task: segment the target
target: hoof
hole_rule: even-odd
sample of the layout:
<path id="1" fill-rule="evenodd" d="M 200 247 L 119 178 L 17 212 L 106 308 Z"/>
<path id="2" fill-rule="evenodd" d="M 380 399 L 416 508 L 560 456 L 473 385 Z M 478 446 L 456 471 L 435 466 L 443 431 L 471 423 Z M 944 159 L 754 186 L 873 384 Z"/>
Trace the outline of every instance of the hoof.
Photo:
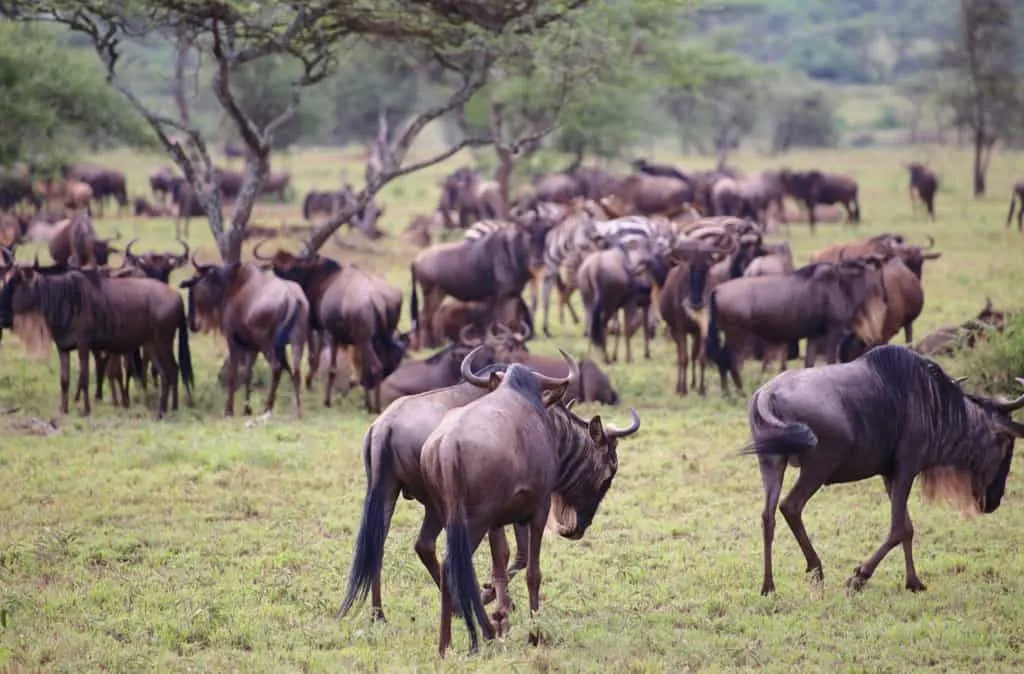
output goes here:
<path id="1" fill-rule="evenodd" d="M 386 624 L 388 622 L 382 609 L 375 609 L 372 613 L 371 618 L 371 622 L 376 623 L 381 623 Z"/>
<path id="2" fill-rule="evenodd" d="M 760 593 L 762 597 L 767 597 L 775 593 L 775 588 L 773 584 L 769 585 L 763 585 Z"/>
<path id="3" fill-rule="evenodd" d="M 860 567 L 856 568 L 853 575 L 846 582 L 846 590 L 847 596 L 851 596 L 861 590 L 867 583 L 868 579 L 861 575 L 860 574 Z"/>
<path id="4" fill-rule="evenodd" d="M 906 582 L 905 588 L 910 591 L 915 593 L 920 592 L 926 591 L 926 586 L 918 579 L 915 578 Z"/>
<path id="5" fill-rule="evenodd" d="M 492 603 L 496 597 L 496 593 L 493 587 L 488 584 L 484 584 L 483 590 L 481 594 L 481 598 L 482 602 L 486 605 Z"/>
<path id="6" fill-rule="evenodd" d="M 808 574 L 810 580 L 815 583 L 820 584 L 824 582 L 824 577 L 823 570 L 820 566 L 815 568 L 809 568 L 806 573 Z"/>

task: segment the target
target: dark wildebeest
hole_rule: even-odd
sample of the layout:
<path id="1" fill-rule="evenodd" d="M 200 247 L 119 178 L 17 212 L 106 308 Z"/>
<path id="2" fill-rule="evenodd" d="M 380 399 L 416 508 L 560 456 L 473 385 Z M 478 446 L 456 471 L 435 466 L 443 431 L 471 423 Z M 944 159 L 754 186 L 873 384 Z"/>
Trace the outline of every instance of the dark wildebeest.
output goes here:
<path id="1" fill-rule="evenodd" d="M 191 260 L 196 272 L 193 277 L 181 283 L 180 287 L 189 289 L 189 325 L 192 332 L 220 330 L 228 343 L 228 394 L 224 415 L 233 416 L 239 364 L 244 365 L 245 400 L 243 414 L 251 414 L 252 371 L 257 357 L 261 352 L 270 364 L 272 377 L 265 405 L 265 413 L 272 412 L 282 371 L 287 371 L 292 380 L 294 415 L 301 416 L 300 382 L 302 353 L 307 342 L 310 308 L 302 289 L 298 284 L 263 273 L 253 264 L 234 263 L 225 265 L 198 264 L 194 254 Z M 290 343 L 292 350 L 292 361 L 290 367 L 287 359 L 286 348 Z"/>
<path id="2" fill-rule="evenodd" d="M 4 287 L 0 294 L 0 329 L 17 327 L 31 351 L 46 351 L 51 341 L 56 344 L 60 358 L 61 412 L 67 415 L 70 378 L 70 352 L 77 349 L 79 360 L 78 392 L 82 395 L 84 416 L 92 412 L 88 393 L 89 353 L 99 351 L 114 354 L 133 353 L 145 348 L 152 356 L 162 380 L 158 419 L 167 413 L 169 395 L 172 409 L 177 410 L 179 364 L 174 357 L 173 340 L 177 331 L 181 376 L 187 388 L 191 390 L 193 377 L 184 306 L 180 294 L 152 279 L 110 278 L 94 270 L 64 270 L 58 267 L 43 269 L 35 265 L 11 268 L 7 273 Z"/>
<path id="3" fill-rule="evenodd" d="M 990 298 L 986 298 L 986 304 L 976 317 L 961 324 L 944 326 L 929 334 L 912 348 L 923 355 L 953 355 L 960 348 L 973 348 L 979 339 L 983 339 L 987 331 L 1002 332 L 1005 327 L 1006 316 L 1005 312 L 994 309 Z"/>
<path id="4" fill-rule="evenodd" d="M 891 506 L 891 522 L 888 537 L 871 558 L 856 568 L 846 585 L 851 592 L 862 588 L 889 551 L 902 544 L 906 566 L 906 588 L 914 592 L 926 589 L 916 573 L 912 555 L 913 527 L 906 504 L 915 479 L 920 475 L 925 497 L 944 497 L 973 512 L 993 513 L 1000 505 L 1011 464 L 1015 439 L 1024 436 L 1024 426 L 1011 420 L 1011 412 L 1024 407 L 1024 395 L 1009 403 L 966 394 L 936 363 L 900 346 L 889 345 L 877 348 L 852 363 L 783 373 L 754 392 L 748 408 L 753 441 L 745 450 L 758 456 L 766 496 L 763 514 L 764 560 L 763 596 L 773 592 L 772 549 L 776 514 L 787 462 L 800 468 L 799 477 L 780 508 L 804 555 L 808 571 L 823 579 L 822 564 L 803 525 L 802 512 L 807 502 L 823 485 L 858 481 L 877 475 L 882 476 Z"/>
<path id="5" fill-rule="evenodd" d="M 69 219 L 54 226 L 49 244 L 49 252 L 55 264 L 62 267 L 71 266 L 81 267 L 90 265 L 97 266 L 108 265 L 110 253 L 121 252 L 110 243 L 121 238 L 119 232 L 111 239 L 98 239 L 90 217 L 83 214 L 77 214 Z"/>
<path id="6" fill-rule="evenodd" d="M 329 347 L 332 359 L 324 394 L 324 406 L 330 407 L 335 372 L 337 347 L 354 346 L 353 367 L 359 374 L 367 411 L 380 411 L 380 387 L 385 378 L 397 369 L 407 348 L 395 336 L 402 303 L 401 291 L 380 278 L 372 275 L 352 264 L 340 264 L 334 260 L 317 255 L 300 257 L 280 250 L 271 257 L 263 257 L 258 253 L 262 242 L 253 249 L 253 256 L 259 261 L 271 264 L 275 274 L 300 285 L 310 305 L 310 327 Z M 318 344 L 310 351 L 310 379 L 317 369 L 322 346 Z"/>
<path id="7" fill-rule="evenodd" d="M 938 180 L 935 173 L 929 167 L 917 162 L 905 165 L 910 175 L 909 193 L 913 211 L 916 210 L 918 200 L 923 202 L 932 221 L 935 219 L 934 200 L 938 187 Z"/>
<path id="8" fill-rule="evenodd" d="M 467 167 L 461 167 L 446 177 L 442 184 L 442 191 L 438 206 L 444 220 L 446 228 L 451 229 L 457 225 L 451 218 L 451 211 L 458 213 L 458 227 L 465 228 L 479 220 L 498 218 L 502 212 L 502 202 L 497 182 L 484 179 L 479 172 Z"/>
<path id="9" fill-rule="evenodd" d="M 102 217 L 105 203 L 108 198 L 114 199 L 118 205 L 119 215 L 128 205 L 125 174 L 119 171 L 92 164 L 83 163 L 70 167 L 62 167 L 62 174 L 65 179 L 71 179 L 88 184 L 92 190 L 92 198 L 97 202 L 97 215 Z"/>
<path id="10" fill-rule="evenodd" d="M 342 190 L 332 191 L 326 191 L 310 190 L 306 195 L 303 201 L 302 212 L 303 218 L 308 221 L 313 219 L 314 216 L 321 215 L 329 217 L 342 208 L 345 203 L 345 194 Z"/>
<path id="11" fill-rule="evenodd" d="M 220 192 L 223 200 L 230 201 L 236 200 L 244 183 L 245 175 L 241 172 L 215 167 L 216 172 L 219 180 Z"/>
<path id="12" fill-rule="evenodd" d="M 43 204 L 41 199 L 35 190 L 32 181 L 32 171 L 26 166 L 15 167 L 9 170 L 0 167 L 0 211 L 10 211 L 27 202 L 33 207 L 35 213 L 39 212 Z"/>
<path id="13" fill-rule="evenodd" d="M 530 230 L 519 227 L 499 230 L 475 241 L 463 241 L 436 245 L 419 253 L 410 265 L 411 279 L 410 310 L 417 343 L 421 348 L 434 348 L 439 344 L 438 336 L 433 333 L 433 316 L 446 295 L 465 301 L 484 301 L 494 305 L 506 298 L 520 296 L 531 276 L 531 269 L 543 263 L 545 230 Z M 418 283 L 423 293 L 423 310 L 421 318 L 416 288 Z"/>
<path id="14" fill-rule="evenodd" d="M 160 167 L 149 175 L 149 183 L 153 197 L 162 205 L 166 203 L 168 197 L 172 195 L 175 186 L 186 181 L 183 177 L 177 175 L 170 169 L 166 167 Z"/>
<path id="15" fill-rule="evenodd" d="M 471 328 L 481 333 L 494 323 L 509 327 L 523 327 L 523 342 L 530 338 L 533 331 L 533 322 L 529 309 L 521 296 L 507 297 L 493 304 L 481 301 L 466 302 L 449 298 L 442 302 L 433 316 L 433 335 L 449 341 L 457 341 L 463 328 Z"/>
<path id="16" fill-rule="evenodd" d="M 858 197 L 858 182 L 847 175 L 823 172 L 816 170 L 801 172 L 792 172 L 788 170 L 782 170 L 779 175 L 783 190 L 795 200 L 804 204 L 808 214 L 810 227 L 813 232 L 816 226 L 814 206 L 820 204 L 825 205 L 840 204 L 846 209 L 850 223 L 858 223 L 862 220 Z"/>
<path id="17" fill-rule="evenodd" d="M 629 215 L 633 214 L 650 215 L 667 215 L 683 211 L 687 205 L 693 203 L 694 193 L 690 183 L 678 178 L 635 173 L 622 180 L 613 195 L 604 198 L 601 202 L 606 208 L 611 207 L 615 215 Z"/>
<path id="18" fill-rule="evenodd" d="M 448 410 L 467 404 L 486 395 L 489 390 L 461 381 L 461 364 L 469 353 L 463 352 L 455 364 L 456 380 L 442 387 L 399 398 L 392 402 L 371 425 L 364 436 L 363 457 L 367 478 L 367 492 L 346 596 L 339 611 L 343 616 L 356 604 L 364 600 L 368 591 L 372 590 L 373 619 L 385 621 L 381 598 L 380 579 L 385 543 L 396 503 L 400 493 L 407 499 L 414 499 L 425 506 L 424 517 L 415 546 L 416 553 L 436 584 L 440 587 L 440 567 L 436 555 L 436 541 L 444 525 L 440 516 L 428 507 L 420 469 L 420 454 L 424 443 Z M 474 366 L 482 377 L 504 369 L 505 365 L 492 363 L 486 352 L 475 352 Z M 517 526 L 517 557 L 512 571 L 526 567 L 525 527 Z M 456 347 L 448 347 L 444 354 L 445 361 L 449 359 L 449 351 Z"/>
<path id="19" fill-rule="evenodd" d="M 171 186 L 171 197 L 172 203 L 175 207 L 175 238 L 188 238 L 190 218 L 205 216 L 206 212 L 202 203 L 193 186 L 188 181 L 182 180 Z"/>
<path id="20" fill-rule="evenodd" d="M 529 545 L 526 574 L 531 614 L 539 610 L 541 540 L 550 514 L 559 535 L 578 541 L 589 527 L 617 471 L 617 440 L 638 432 L 640 417 L 631 409 L 632 423 L 626 430 L 603 425 L 600 417 L 583 420 L 560 403 L 571 380 L 577 377 L 577 363 L 562 351 L 571 371 L 567 379 L 548 378 L 514 363 L 503 372 L 480 378 L 464 367 L 464 379 L 475 385 L 492 389 L 491 394 L 447 412 L 421 449 L 421 473 L 429 507 L 442 518 L 447 536 L 447 550 L 440 577 L 442 599 L 439 651 L 443 656 L 451 640 L 451 618 L 458 604 L 469 631 L 472 652 L 477 648 L 476 618 L 488 640 L 496 634 L 483 606 L 471 557 L 485 534 L 489 534 L 493 565 L 492 579 L 497 601 L 496 620 L 500 629 L 512 605 L 507 591 L 509 550 L 503 526 L 529 523 Z"/>
<path id="21" fill-rule="evenodd" d="M 153 204 L 143 197 L 137 197 L 133 200 L 134 212 L 135 217 L 163 217 L 171 214 L 169 211 L 159 204 Z"/>
<path id="22" fill-rule="evenodd" d="M 1016 205 L 1019 200 L 1020 209 L 1017 212 L 1017 219 L 1018 231 L 1024 230 L 1024 180 L 1019 180 L 1014 186 L 1011 195 L 1011 200 L 1010 207 L 1006 223 L 1006 228 L 1009 228 L 1011 222 L 1014 215 Z"/>
<path id="23" fill-rule="evenodd" d="M 617 361 L 620 338 L 625 331 L 626 363 L 632 362 L 631 340 L 628 331 L 619 330 L 616 334 L 613 355 L 609 355 L 607 347 L 607 321 L 621 310 L 622 318 L 619 325 L 627 325 L 627 313 L 632 307 L 643 306 L 643 324 L 648 322 L 650 286 L 639 279 L 637 273 L 639 258 L 631 259 L 630 254 L 619 247 L 595 252 L 588 256 L 579 268 L 577 282 L 588 317 L 587 332 L 590 343 L 602 350 L 605 364 Z M 644 357 L 650 358 L 649 333 L 644 329 Z M 640 295 L 646 295 L 649 303 L 643 304 Z"/>
<path id="24" fill-rule="evenodd" d="M 570 383 L 563 397 L 564 402 L 575 400 L 579 402 L 598 402 L 609 405 L 618 405 L 620 399 L 607 374 L 590 358 L 583 358 L 578 361 L 579 374 L 578 379 Z M 509 362 L 516 362 L 526 366 L 532 370 L 550 377 L 563 377 L 567 375 L 566 365 L 564 361 L 553 357 L 522 351 L 515 351 L 509 355 Z"/>
<path id="25" fill-rule="evenodd" d="M 885 308 L 886 295 L 880 258 L 811 264 L 795 271 L 792 275 L 734 279 L 719 285 L 710 296 L 707 353 L 718 365 L 723 393 L 728 391 L 726 376 L 730 371 L 736 388 L 742 392 L 741 369 L 748 335 L 754 335 L 769 343 L 786 343 L 807 337 L 808 343 L 805 365 L 812 368 L 815 361 L 815 338 L 824 338 L 829 363 L 835 363 L 840 339 L 851 330 L 869 346 L 879 344 Z M 719 330 L 725 333 L 725 345 L 720 342 Z"/>

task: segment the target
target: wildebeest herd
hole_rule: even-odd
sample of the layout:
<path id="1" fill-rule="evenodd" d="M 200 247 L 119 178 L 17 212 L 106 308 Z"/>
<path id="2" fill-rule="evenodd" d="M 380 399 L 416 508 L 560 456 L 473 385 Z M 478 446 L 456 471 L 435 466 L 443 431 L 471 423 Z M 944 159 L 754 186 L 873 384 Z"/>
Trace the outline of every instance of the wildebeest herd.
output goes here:
<path id="1" fill-rule="evenodd" d="M 399 332 L 404 293 L 369 269 L 326 257 L 254 248 L 252 261 L 232 264 L 203 263 L 182 239 L 181 250 L 139 253 L 129 241 L 123 251 L 95 233 L 90 203 L 108 196 L 126 207 L 125 180 L 66 170 L 64 187 L 47 191 L 79 210 L 49 226 L 50 266 L 16 260 L 17 243 L 26 235 L 24 215 L 6 214 L 0 232 L 12 231 L 0 250 L 0 329 L 14 330 L 35 352 L 56 344 L 60 359 L 61 411 L 69 411 L 70 353 L 78 353 L 77 401 L 90 413 L 89 360 L 95 360 L 96 400 L 109 380 L 115 404 L 130 406 L 129 382 L 161 381 L 157 417 L 177 409 L 180 382 L 191 405 L 194 378 L 188 333 L 217 331 L 227 339 L 225 415 L 233 415 L 240 373 L 250 414 L 254 361 L 262 354 L 272 371 L 264 409 L 272 412 L 282 374 L 290 378 L 295 416 L 302 415 L 302 355 L 308 351 L 307 391 L 317 372 L 326 371 L 323 406 L 330 407 L 343 350 L 364 393 L 365 410 L 380 413 L 363 439 L 368 486 L 343 613 L 372 593 L 373 615 L 383 620 L 380 579 L 385 541 L 399 493 L 424 505 L 424 520 L 414 549 L 441 592 L 440 652 L 450 645 L 452 615 L 465 619 L 472 646 L 505 630 L 511 608 L 507 587 L 512 574 L 525 568 L 531 612 L 539 609 L 541 539 L 546 527 L 573 541 L 584 536 L 618 470 L 617 443 L 641 428 L 636 409 L 625 429 L 573 412 L 574 402 L 620 403 L 609 375 L 591 358 L 551 358 L 530 352 L 529 341 L 550 336 L 550 291 L 557 291 L 559 321 L 567 309 L 605 365 L 616 362 L 624 338 L 626 363 L 633 361 L 632 338 L 640 331 L 645 359 L 661 322 L 676 347 L 675 393 L 706 395 L 705 370 L 708 359 L 718 368 L 722 392 L 743 391 L 742 364 L 749 358 L 784 369 L 804 348 L 804 369 L 782 373 L 753 393 L 749 406 L 751 432 L 765 487 L 763 594 L 775 591 L 771 557 L 777 508 L 782 511 L 814 575 L 823 570 L 800 517 L 807 502 L 822 485 L 882 476 L 892 505 L 892 527 L 882 546 L 849 579 L 850 590 L 861 589 L 889 550 L 903 546 L 909 590 L 924 590 L 914 566 L 907 495 L 919 475 L 927 496 L 953 499 L 970 511 L 992 513 L 1003 497 L 1016 437 L 1024 431 L 1009 415 L 1024 404 L 969 395 L 927 356 L 971 344 L 1004 325 L 1004 315 L 987 304 L 976 319 L 929 334 L 912 348 L 887 345 L 899 332 L 913 345 L 913 325 L 924 307 L 924 264 L 941 256 L 933 238 L 916 243 L 895 232 L 823 248 L 804 266 L 796 265 L 788 241 L 768 241 L 787 217 L 785 197 L 802 204 L 812 231 L 822 219 L 820 207 L 841 205 L 850 223 L 860 222 L 859 188 L 853 177 L 819 171 L 767 171 L 747 177 L 732 169 L 692 173 L 639 159 L 625 178 L 583 168 L 538 177 L 506 207 L 495 182 L 462 167 L 444 180 L 437 210 L 413 223 L 424 249 L 409 263 L 411 331 Z M 160 205 L 169 197 L 183 216 L 200 214 L 188 184 L 164 169 L 149 178 Z M 927 166 L 909 164 L 911 198 L 933 217 L 938 180 Z M 303 216 L 332 215 L 353 195 L 347 190 L 308 193 Z M 492 554 L 492 577 L 481 592 L 471 558 L 486 534 Z M 786 465 L 800 467 L 797 483 L 779 505 Z M 170 283 L 170 272 L 190 265 L 194 273 L 180 284 L 186 299 Z M 433 233 L 461 229 L 458 240 L 428 245 Z M 444 563 L 439 565 L 434 544 L 443 529 L 448 543 Z M 512 567 L 504 526 L 515 528 L 517 551 Z M 409 358 L 409 349 L 436 349 L 423 361 Z M 286 175 L 267 188 L 285 198 Z M 91 197 L 75 194 L 73 180 L 91 187 Z M 585 310 L 580 317 L 571 303 L 577 289 Z M 8 210 L 24 200 L 2 193 Z M 235 183 L 222 173 L 221 184 L 226 196 Z M 376 222 L 382 208 L 358 215 Z"/>

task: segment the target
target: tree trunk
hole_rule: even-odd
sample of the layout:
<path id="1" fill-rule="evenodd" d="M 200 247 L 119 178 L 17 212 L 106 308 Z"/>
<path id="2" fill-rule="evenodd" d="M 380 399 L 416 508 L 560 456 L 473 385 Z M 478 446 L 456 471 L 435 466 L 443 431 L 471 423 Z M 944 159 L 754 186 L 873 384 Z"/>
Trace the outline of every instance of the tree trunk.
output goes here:
<path id="1" fill-rule="evenodd" d="M 985 180 L 985 167 L 986 163 L 983 158 L 985 150 L 985 142 L 984 133 L 980 130 L 975 132 L 974 137 L 974 155 L 973 182 L 974 196 L 977 198 L 984 196 L 986 187 Z"/>
<path id="2" fill-rule="evenodd" d="M 496 173 L 496 179 L 499 188 L 500 206 L 499 219 L 508 219 L 510 210 L 510 190 L 511 177 L 516 164 L 510 148 L 502 140 L 502 132 L 504 104 L 492 102 L 491 129 L 495 149 L 499 163 Z"/>

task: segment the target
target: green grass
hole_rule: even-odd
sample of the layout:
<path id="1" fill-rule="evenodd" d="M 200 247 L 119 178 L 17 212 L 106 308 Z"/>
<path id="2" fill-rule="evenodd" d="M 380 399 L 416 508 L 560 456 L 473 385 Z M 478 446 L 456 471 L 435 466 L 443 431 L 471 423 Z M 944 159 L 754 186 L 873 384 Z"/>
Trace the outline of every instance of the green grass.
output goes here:
<path id="1" fill-rule="evenodd" d="M 1019 671 L 1024 665 L 1024 557 L 1021 552 L 1024 513 L 1021 480 L 1013 474 L 1000 512 L 971 521 L 912 497 L 919 573 L 930 589 L 919 596 L 904 592 L 901 554 L 894 552 L 859 596 L 846 598 L 842 582 L 887 533 L 888 509 L 880 479 L 824 490 L 809 503 L 806 524 L 825 564 L 825 586 L 815 587 L 804 578 L 802 556 L 781 519 L 776 538 L 776 598 L 760 598 L 762 489 L 755 461 L 735 455 L 747 438 L 745 399 L 724 400 L 712 375 L 707 399 L 673 396 L 674 346 L 659 337 L 651 360 L 609 368 L 625 405 L 615 410 L 584 406 L 622 424 L 632 404 L 644 418 L 641 432 L 620 446 L 620 472 L 590 531 L 581 542 L 545 538 L 541 611 L 535 621 L 548 638 L 540 648 L 527 645 L 532 622 L 521 576 L 511 583 L 516 605 L 510 634 L 467 659 L 465 628 L 456 622 L 454 648 L 442 666 L 436 655 L 439 595 L 412 550 L 422 508 L 402 499 L 387 546 L 383 579 L 388 625 L 370 625 L 367 607 L 344 621 L 335 617 L 345 585 L 365 490 L 360 438 L 370 421 L 357 390 L 328 411 L 309 395 L 304 421 L 289 418 L 290 392 L 285 389 L 275 417 L 257 426 L 220 416 L 225 395 L 214 379 L 225 350 L 222 338 L 193 336 L 199 391 L 197 404 L 158 424 L 141 404 L 126 412 L 99 403 L 91 418 L 55 418 L 58 396 L 56 357 L 29 361 L 17 340 L 7 334 L 0 348 L 0 409 L 21 408 L 0 420 L 0 667 L 19 670 L 218 671 L 595 671 Z M 1019 289 L 1024 282 L 1024 239 L 1002 227 L 1010 184 L 1024 168 L 1022 156 L 998 155 L 992 163 L 990 199 L 969 199 L 969 157 L 946 147 L 903 152 L 870 150 L 784 156 L 778 163 L 850 172 L 860 180 L 865 221 L 858 231 L 827 224 L 813 238 L 801 224 L 790 234 L 799 262 L 827 242 L 893 230 L 919 241 L 932 232 L 945 255 L 925 269 L 926 304 L 916 334 L 975 315 L 989 294 L 998 308 L 1019 309 Z M 436 202 L 437 181 L 456 161 L 388 187 L 386 227 L 393 233 Z M 936 225 L 911 217 L 901 162 L 917 157 L 933 163 L 942 178 Z M 299 190 L 334 185 L 340 169 L 359 176 L 359 167 L 334 152 L 310 150 L 282 162 L 295 174 Z M 372 245 L 352 235 L 358 261 L 406 289 L 406 265 L 413 252 L 394 237 Z M 101 220 L 102 231 L 142 237 L 142 247 L 172 246 L 171 223 L 127 218 Z M 130 172 L 130 191 L 141 193 L 146 173 L 162 159 L 121 154 L 95 158 Z M 579 355 L 587 349 L 578 326 L 555 324 L 556 339 L 538 341 L 533 350 L 553 354 L 556 343 Z M 261 207 L 256 223 L 298 222 L 294 204 L 286 210 Z M 26 423 L 33 417 L 56 420 L 57 433 L 34 436 Z M 194 220 L 192 242 L 212 252 L 209 233 Z M 773 163 L 763 157 L 741 156 L 735 162 L 751 171 Z M 759 382 L 757 366 L 745 372 L 748 391 Z M 352 260 L 352 249 L 328 248 L 327 253 Z M 476 556 L 481 574 L 489 563 L 486 550 Z M 954 360 L 952 372 L 971 374 Z"/>

